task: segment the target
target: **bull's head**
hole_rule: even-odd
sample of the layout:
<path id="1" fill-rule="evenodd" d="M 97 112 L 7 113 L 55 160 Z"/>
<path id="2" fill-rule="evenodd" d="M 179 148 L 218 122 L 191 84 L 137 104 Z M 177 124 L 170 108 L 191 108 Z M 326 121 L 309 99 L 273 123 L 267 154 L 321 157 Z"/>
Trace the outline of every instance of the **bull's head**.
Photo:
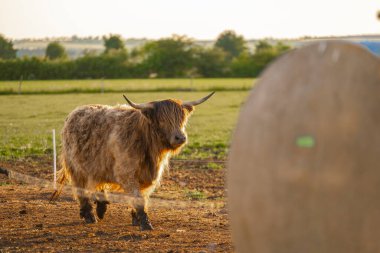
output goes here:
<path id="1" fill-rule="evenodd" d="M 171 99 L 140 104 L 136 104 L 123 95 L 130 106 L 141 111 L 144 116 L 148 119 L 152 126 L 159 134 L 162 141 L 167 148 L 174 150 L 179 148 L 187 142 L 187 135 L 185 131 L 185 127 L 188 119 L 194 109 L 194 106 L 201 104 L 210 98 L 215 93 L 213 92 L 206 96 L 196 101 L 187 101 L 183 102 L 179 100 Z"/>

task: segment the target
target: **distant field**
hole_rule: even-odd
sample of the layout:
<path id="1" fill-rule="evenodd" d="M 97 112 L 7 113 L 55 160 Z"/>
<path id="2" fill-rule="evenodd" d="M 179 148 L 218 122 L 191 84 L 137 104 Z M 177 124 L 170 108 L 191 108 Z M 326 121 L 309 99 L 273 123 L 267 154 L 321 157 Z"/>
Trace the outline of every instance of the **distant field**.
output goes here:
<path id="1" fill-rule="evenodd" d="M 70 80 L 36 81 L 23 81 L 20 89 L 18 81 L 0 81 L 0 95 L 18 94 L 19 90 L 23 94 L 35 94 L 78 93 L 90 93 L 111 92 L 143 92 L 141 91 L 152 92 L 179 91 L 209 91 L 213 90 L 218 91 L 247 91 L 254 85 L 254 79 L 246 78 L 230 79 L 226 78 L 216 79 L 188 79 L 145 79 L 93 80 Z"/>
<path id="2" fill-rule="evenodd" d="M 0 96 L 0 159 L 9 159 L 34 155 L 52 154 L 52 148 L 51 129 L 55 128 L 57 132 L 57 141 L 60 145 L 60 132 L 65 118 L 69 112 L 79 105 L 88 104 L 113 104 L 124 103 L 122 95 L 127 89 L 135 91 L 128 95 L 133 101 L 142 102 L 168 98 L 176 98 L 187 100 L 199 98 L 207 94 L 208 90 L 219 86 L 221 91 L 217 92 L 208 102 L 198 106 L 188 125 L 189 143 L 179 158 L 192 159 L 225 159 L 231 133 L 236 121 L 240 107 L 248 95 L 248 91 L 234 91 L 234 87 L 243 87 L 247 89 L 252 86 L 253 80 L 247 79 L 212 79 L 194 80 L 192 85 L 201 91 L 152 92 L 156 89 L 178 85 L 177 87 L 188 87 L 189 80 L 159 80 L 121 80 L 105 81 L 114 92 L 101 94 L 86 93 L 54 94 L 4 95 Z M 64 91 L 72 88 L 87 89 L 89 84 L 96 86 L 99 81 L 41 81 L 29 82 L 25 86 L 25 90 L 42 92 L 50 89 Z M 13 82 L 0 82 L 0 89 L 4 89 L 4 86 L 17 84 Z M 137 88 L 142 88 L 149 92 L 139 92 Z M 223 89 L 230 89 L 230 91 L 223 91 Z"/>

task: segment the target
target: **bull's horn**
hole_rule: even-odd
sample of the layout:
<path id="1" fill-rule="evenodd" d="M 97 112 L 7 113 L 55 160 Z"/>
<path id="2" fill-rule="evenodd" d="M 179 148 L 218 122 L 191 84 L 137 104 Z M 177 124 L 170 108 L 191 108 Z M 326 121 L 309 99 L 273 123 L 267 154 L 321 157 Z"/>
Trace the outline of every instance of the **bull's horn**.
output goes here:
<path id="1" fill-rule="evenodd" d="M 130 106 L 136 109 L 138 109 L 151 108 L 152 106 L 151 104 L 145 103 L 141 104 L 137 104 L 128 99 L 124 94 L 123 96 Z"/>
<path id="2" fill-rule="evenodd" d="M 215 92 L 213 92 L 208 95 L 198 100 L 193 101 L 189 101 L 183 102 L 183 105 L 187 105 L 194 106 L 198 105 L 204 102 L 210 98 Z"/>

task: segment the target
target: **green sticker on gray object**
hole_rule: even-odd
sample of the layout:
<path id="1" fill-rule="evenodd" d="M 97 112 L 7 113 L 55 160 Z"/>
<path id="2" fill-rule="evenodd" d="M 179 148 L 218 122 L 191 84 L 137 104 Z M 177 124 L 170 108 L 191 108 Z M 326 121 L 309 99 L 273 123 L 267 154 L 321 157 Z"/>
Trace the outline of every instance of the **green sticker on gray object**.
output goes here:
<path id="1" fill-rule="evenodd" d="M 311 148 L 315 146 L 315 140 L 313 136 L 307 135 L 303 135 L 305 136 L 301 136 L 297 137 L 296 142 L 297 146 L 301 148 Z"/>

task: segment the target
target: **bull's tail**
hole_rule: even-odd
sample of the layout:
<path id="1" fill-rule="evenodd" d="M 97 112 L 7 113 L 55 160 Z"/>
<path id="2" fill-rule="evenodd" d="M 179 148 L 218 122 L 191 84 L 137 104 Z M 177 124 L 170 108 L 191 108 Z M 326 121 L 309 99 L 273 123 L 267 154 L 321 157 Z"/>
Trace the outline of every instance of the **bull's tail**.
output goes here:
<path id="1" fill-rule="evenodd" d="M 51 196 L 49 200 L 49 202 L 55 201 L 58 198 L 62 191 L 64 186 L 70 179 L 70 174 L 63 160 L 61 163 L 62 167 L 62 169 L 57 172 L 58 175 L 57 180 L 57 185 L 58 187 Z"/>

